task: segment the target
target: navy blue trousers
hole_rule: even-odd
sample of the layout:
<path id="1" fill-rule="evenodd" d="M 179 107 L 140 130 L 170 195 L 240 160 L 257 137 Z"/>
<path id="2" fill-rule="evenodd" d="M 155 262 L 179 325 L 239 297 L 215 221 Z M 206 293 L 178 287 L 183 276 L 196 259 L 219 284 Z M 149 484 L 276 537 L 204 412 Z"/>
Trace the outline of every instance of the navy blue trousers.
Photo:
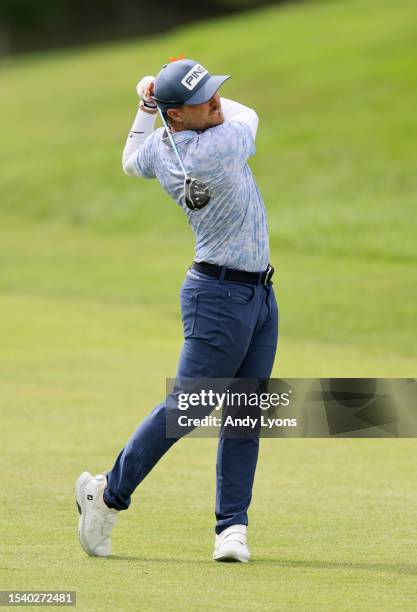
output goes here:
<path id="1" fill-rule="evenodd" d="M 176 378 L 270 378 L 276 351 L 278 334 L 278 309 L 272 285 L 252 285 L 214 279 L 193 271 L 188 271 L 181 289 L 181 308 L 184 332 L 184 342 L 177 371 Z M 106 505 L 122 510 L 128 508 L 134 490 L 178 438 L 166 438 L 166 423 L 167 399 L 157 406 L 142 422 L 116 460 L 113 469 L 107 473 L 108 485 L 104 494 Z M 233 524 L 248 524 L 247 512 L 251 499 L 259 447 L 259 438 L 226 438 L 219 436 L 216 470 L 216 533 Z"/>

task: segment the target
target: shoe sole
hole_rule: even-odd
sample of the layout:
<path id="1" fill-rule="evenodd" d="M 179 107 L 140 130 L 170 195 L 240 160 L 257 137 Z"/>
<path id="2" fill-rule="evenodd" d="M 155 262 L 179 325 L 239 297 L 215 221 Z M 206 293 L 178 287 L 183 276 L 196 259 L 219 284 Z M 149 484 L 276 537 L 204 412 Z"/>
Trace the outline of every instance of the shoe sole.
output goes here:
<path id="1" fill-rule="evenodd" d="M 87 485 L 93 478 L 91 474 L 87 472 L 83 472 L 76 482 L 76 504 L 79 515 L 78 535 L 80 544 L 83 549 L 88 555 L 92 556 L 96 556 L 88 547 L 84 540 L 83 536 L 84 526 L 84 519 L 86 514 L 85 499 L 85 490 Z"/>
<path id="2" fill-rule="evenodd" d="M 248 558 L 239 556 L 239 554 L 237 553 L 230 552 L 222 554 L 221 554 L 217 556 L 215 552 L 213 555 L 213 560 L 220 562 L 232 563 L 235 562 L 246 563 L 248 562 L 250 557 Z"/>

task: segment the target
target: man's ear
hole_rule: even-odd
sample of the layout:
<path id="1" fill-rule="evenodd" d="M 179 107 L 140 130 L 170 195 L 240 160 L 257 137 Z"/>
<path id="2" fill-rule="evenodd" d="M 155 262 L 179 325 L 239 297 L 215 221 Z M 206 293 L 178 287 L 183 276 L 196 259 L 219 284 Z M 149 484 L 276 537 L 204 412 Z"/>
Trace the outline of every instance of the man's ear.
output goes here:
<path id="1" fill-rule="evenodd" d="M 175 123 L 178 123 L 182 124 L 183 123 L 182 116 L 180 112 L 178 112 L 178 109 L 168 109 L 167 111 L 167 115 L 170 120 Z"/>

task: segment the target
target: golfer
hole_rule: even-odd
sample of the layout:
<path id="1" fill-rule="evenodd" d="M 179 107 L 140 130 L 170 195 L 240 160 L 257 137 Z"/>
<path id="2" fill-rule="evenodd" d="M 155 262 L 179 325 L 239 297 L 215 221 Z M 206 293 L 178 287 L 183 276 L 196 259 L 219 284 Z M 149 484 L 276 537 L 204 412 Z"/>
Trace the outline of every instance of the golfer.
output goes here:
<path id="1" fill-rule="evenodd" d="M 177 378 L 270 378 L 276 351 L 278 332 L 278 309 L 271 282 L 273 270 L 269 263 L 269 245 L 265 207 L 247 161 L 254 154 L 258 119 L 256 112 L 241 104 L 219 96 L 218 89 L 229 77 L 212 75 L 196 61 L 184 58 L 165 65 L 156 77 L 146 77 L 139 82 L 137 89 L 141 101 L 123 153 L 123 168 L 126 174 L 143 179 L 155 178 L 182 209 L 196 237 L 195 257 L 181 288 L 181 306 L 184 340 L 177 371 Z M 142 422 L 118 456 L 111 471 L 94 477 L 86 471 L 76 481 L 76 497 L 79 514 L 79 537 L 82 548 L 91 556 L 107 556 L 111 554 L 110 536 L 120 511 L 129 508 L 133 492 L 177 439 L 166 436 L 167 399 L 164 399 Z M 248 562 L 250 556 L 246 536 L 248 514 L 258 455 L 259 438 L 227 438 L 220 433 L 217 455 L 216 514 L 214 560 Z M 186 193 L 183 168 L 189 177 L 196 178 L 210 198 L 194 199 L 201 208 L 193 207 Z M 169 139 L 166 127 L 154 130 L 158 106 L 171 133 Z"/>

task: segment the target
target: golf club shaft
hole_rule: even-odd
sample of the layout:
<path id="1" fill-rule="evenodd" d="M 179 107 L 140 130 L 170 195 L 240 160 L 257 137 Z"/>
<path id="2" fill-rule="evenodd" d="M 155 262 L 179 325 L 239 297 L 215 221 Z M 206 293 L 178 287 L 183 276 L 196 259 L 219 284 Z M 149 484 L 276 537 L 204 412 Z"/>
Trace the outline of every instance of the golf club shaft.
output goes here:
<path id="1" fill-rule="evenodd" d="M 167 123 L 159 106 L 157 106 L 161 119 L 164 125 L 171 143 L 174 149 L 176 156 L 186 179 L 188 178 L 188 176 L 181 159 L 174 140 L 169 127 Z"/>

